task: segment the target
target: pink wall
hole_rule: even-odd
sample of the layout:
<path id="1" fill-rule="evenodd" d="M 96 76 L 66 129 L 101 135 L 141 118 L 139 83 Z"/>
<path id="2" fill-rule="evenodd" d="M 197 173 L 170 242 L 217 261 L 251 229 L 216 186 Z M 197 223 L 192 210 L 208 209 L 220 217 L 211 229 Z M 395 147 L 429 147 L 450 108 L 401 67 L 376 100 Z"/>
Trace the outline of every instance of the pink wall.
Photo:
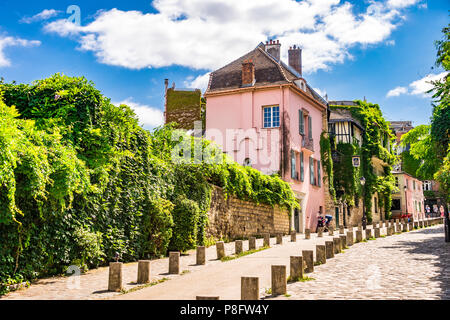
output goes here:
<path id="1" fill-rule="evenodd" d="M 404 187 L 400 192 L 404 192 L 404 197 L 406 197 L 406 205 L 404 202 L 402 205 L 402 211 L 409 214 L 413 214 L 415 219 L 420 217 L 422 218 L 424 214 L 424 206 L 423 183 L 417 179 L 407 175 L 403 175 L 403 179 L 405 179 L 403 186 L 407 185 L 407 189 L 405 191 Z M 418 209 L 415 204 L 415 201 L 419 203 Z M 415 190 L 413 187 L 415 181 Z M 409 182 L 406 184 L 406 180 Z M 407 205 L 407 210 L 405 209 Z"/>
<path id="2" fill-rule="evenodd" d="M 312 119 L 314 146 L 314 152 L 304 149 L 304 182 L 292 180 L 289 169 L 283 180 L 290 182 L 293 189 L 302 201 L 303 220 L 299 224 L 305 228 L 315 229 L 317 222 L 317 215 L 321 205 L 324 210 L 324 188 L 311 185 L 309 171 L 309 156 L 313 156 L 314 160 L 320 160 L 320 136 L 322 132 L 322 111 L 315 106 L 305 98 L 287 87 L 278 87 L 271 89 L 264 89 L 242 92 L 234 92 L 223 95 L 217 95 L 207 96 L 206 115 L 206 136 L 222 146 L 224 151 L 228 153 L 234 160 L 242 164 L 245 158 L 251 158 L 252 167 L 268 174 L 280 171 L 281 149 L 281 132 L 279 128 L 263 129 L 263 106 L 279 105 L 280 109 L 280 118 L 285 110 L 289 117 L 290 141 L 291 149 L 298 152 L 302 151 L 298 117 L 299 109 L 304 108 L 308 111 Z M 297 171 L 300 171 L 300 166 L 297 161 Z M 323 168 L 321 164 L 321 177 L 323 177 Z"/>

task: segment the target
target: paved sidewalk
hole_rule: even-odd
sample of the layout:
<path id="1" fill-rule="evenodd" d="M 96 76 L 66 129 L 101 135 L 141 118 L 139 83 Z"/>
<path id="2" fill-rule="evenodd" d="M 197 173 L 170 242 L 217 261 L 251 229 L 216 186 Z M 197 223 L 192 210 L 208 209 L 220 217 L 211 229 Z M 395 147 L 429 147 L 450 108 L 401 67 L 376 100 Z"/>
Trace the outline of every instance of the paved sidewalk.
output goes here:
<path id="1" fill-rule="evenodd" d="M 41 300 L 83 300 L 106 299 L 121 295 L 120 293 L 110 292 L 107 291 L 108 283 L 108 267 L 97 268 L 79 276 L 79 288 L 73 288 L 73 277 L 55 277 L 39 280 L 28 288 L 12 292 L 4 296 L 0 296 L 0 300 L 38 299 Z M 168 258 L 153 260 L 151 264 L 151 282 L 166 278 L 170 279 L 167 283 L 182 277 L 184 278 L 191 274 L 195 274 L 200 271 L 209 270 L 217 266 L 228 265 L 237 261 L 241 262 L 244 258 L 251 259 L 257 258 L 261 252 L 245 257 L 234 260 L 236 261 L 222 262 L 217 260 L 216 247 L 213 246 L 206 249 L 206 266 L 195 266 L 196 261 L 195 250 L 189 251 L 187 255 L 182 256 L 180 260 L 180 271 L 186 273 L 179 275 L 168 275 Z M 137 275 L 137 263 L 128 263 L 123 265 L 123 279 L 124 289 L 128 290 L 139 287 L 136 283 Z M 307 248 L 313 249 L 318 242 L 324 244 L 327 233 L 325 233 L 323 238 L 317 238 L 317 234 L 311 234 L 311 240 L 305 240 L 303 234 L 297 234 L 297 246 Z M 233 255 L 235 243 L 225 243 L 225 249 L 226 255 Z M 283 241 L 284 245 L 281 246 L 275 245 L 276 239 L 271 237 L 271 246 L 278 247 L 289 246 L 290 237 L 286 236 Z M 277 253 L 271 253 L 276 248 L 272 248 L 264 251 L 263 257 Z M 257 247 L 263 247 L 263 239 L 257 239 Z M 248 241 L 244 241 L 244 250 L 248 250 Z M 154 287 L 158 287 L 164 285 L 164 283 L 160 283 Z M 189 295 L 188 299 L 196 298 L 190 296 Z M 297 255 L 302 253 L 298 250 Z M 339 233 L 335 231 L 335 236 Z"/>

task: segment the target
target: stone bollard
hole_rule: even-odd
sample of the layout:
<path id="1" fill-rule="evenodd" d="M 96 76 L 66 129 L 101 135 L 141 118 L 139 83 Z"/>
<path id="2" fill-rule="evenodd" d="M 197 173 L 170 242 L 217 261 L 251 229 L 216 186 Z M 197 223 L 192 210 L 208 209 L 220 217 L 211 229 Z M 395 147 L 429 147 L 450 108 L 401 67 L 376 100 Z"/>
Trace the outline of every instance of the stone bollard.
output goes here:
<path id="1" fill-rule="evenodd" d="M 352 246 L 354 243 L 354 236 L 353 231 L 348 231 L 347 234 L 347 246 Z"/>
<path id="2" fill-rule="evenodd" d="M 291 281 L 298 281 L 302 279 L 303 279 L 304 269 L 303 257 L 299 256 L 291 256 L 290 259 L 290 277 Z"/>
<path id="3" fill-rule="evenodd" d="M 407 224 L 405 223 L 403 223 L 402 226 L 402 232 L 407 232 L 408 230 Z"/>
<path id="4" fill-rule="evenodd" d="M 150 282 L 150 269 L 151 261 L 149 260 L 139 260 L 138 263 L 138 267 L 137 284 L 145 284 Z"/>
<path id="5" fill-rule="evenodd" d="M 318 230 L 318 236 L 319 238 L 323 237 L 323 227 L 319 227 Z"/>
<path id="6" fill-rule="evenodd" d="M 270 247 L 270 235 L 269 233 L 265 233 L 264 236 L 264 246 L 266 247 Z"/>
<path id="7" fill-rule="evenodd" d="M 297 232 L 295 231 L 291 231 L 291 242 L 296 242 L 296 238 Z"/>
<path id="8" fill-rule="evenodd" d="M 199 265 L 205 265 L 206 263 L 206 247 L 204 246 L 198 246 L 196 250 L 196 264 Z"/>
<path id="9" fill-rule="evenodd" d="M 358 232 L 359 230 L 362 234 L 363 229 L 362 225 L 360 222 L 358 225 Z"/>
<path id="10" fill-rule="evenodd" d="M 250 237 L 249 240 L 249 250 L 255 250 L 256 248 L 256 237 Z"/>
<path id="11" fill-rule="evenodd" d="M 180 252 L 169 252 L 169 274 L 179 274 L 180 272 Z"/>
<path id="12" fill-rule="evenodd" d="M 345 230 L 344 226 L 341 225 L 339 228 L 339 233 L 340 235 L 344 235 L 345 234 Z"/>
<path id="13" fill-rule="evenodd" d="M 243 241 L 241 240 L 236 240 L 235 243 L 235 254 L 237 255 L 242 253 L 243 251 Z"/>
<path id="14" fill-rule="evenodd" d="M 276 239 L 276 243 L 278 244 L 282 244 L 283 242 L 283 235 L 281 234 L 277 234 Z"/>
<path id="15" fill-rule="evenodd" d="M 340 235 L 341 246 L 342 250 L 347 248 L 347 236 L 345 235 Z"/>
<path id="16" fill-rule="evenodd" d="M 335 237 L 334 239 L 333 237 L 334 247 L 334 252 L 335 254 L 339 254 L 340 253 L 342 249 L 341 248 L 341 241 L 339 237 Z"/>
<path id="17" fill-rule="evenodd" d="M 259 278 L 257 277 L 241 277 L 241 300 L 259 300 Z"/>
<path id="18" fill-rule="evenodd" d="M 347 228 L 349 232 L 350 231 L 353 232 L 354 228 L 352 224 L 349 224 Z"/>
<path id="19" fill-rule="evenodd" d="M 196 296 L 196 300 L 220 300 L 220 297 L 218 296 Z"/>
<path id="20" fill-rule="evenodd" d="M 361 230 L 357 230 L 356 233 L 356 237 L 355 242 L 357 243 L 362 242 L 362 232 Z"/>
<path id="21" fill-rule="evenodd" d="M 392 236 L 393 234 L 393 232 L 392 227 L 388 227 L 387 230 L 387 236 Z"/>
<path id="22" fill-rule="evenodd" d="M 313 251 L 311 250 L 304 250 L 302 251 L 302 255 L 305 265 L 305 273 L 310 273 L 314 272 L 314 268 Z"/>
<path id="23" fill-rule="evenodd" d="M 310 229 L 305 229 L 305 239 L 310 239 L 311 235 L 311 233 Z"/>
<path id="24" fill-rule="evenodd" d="M 380 238 L 380 228 L 375 228 L 374 230 L 374 234 L 375 238 Z"/>
<path id="25" fill-rule="evenodd" d="M 108 291 L 119 292 L 122 290 L 122 268 L 123 264 L 120 262 L 111 262 L 109 265 L 109 274 Z"/>
<path id="26" fill-rule="evenodd" d="M 374 230 L 377 226 L 377 223 L 375 222 L 374 223 L 373 221 L 372 226 Z"/>
<path id="27" fill-rule="evenodd" d="M 368 239 L 372 238 L 372 229 L 366 228 L 366 240 L 370 240 Z"/>
<path id="28" fill-rule="evenodd" d="M 325 264 L 326 262 L 326 246 L 324 245 L 316 245 L 316 262 L 319 264 Z"/>
<path id="29" fill-rule="evenodd" d="M 334 257 L 334 241 L 327 241 L 325 242 L 326 250 L 326 259 L 330 259 Z"/>
<path id="30" fill-rule="evenodd" d="M 409 224 L 409 231 L 415 230 L 414 229 L 414 224 L 415 223 L 411 222 Z"/>
<path id="31" fill-rule="evenodd" d="M 271 279 L 272 291 L 272 295 L 283 295 L 287 293 L 287 287 L 286 270 L 286 266 L 284 265 L 272 265 L 271 268 Z"/>
<path id="32" fill-rule="evenodd" d="M 333 236 L 334 234 L 334 230 L 333 226 L 330 226 L 328 230 L 329 236 Z"/>
<path id="33" fill-rule="evenodd" d="M 220 242 L 216 242 L 217 258 L 219 260 L 225 257 L 225 253 L 224 242 L 222 241 L 218 241 Z"/>

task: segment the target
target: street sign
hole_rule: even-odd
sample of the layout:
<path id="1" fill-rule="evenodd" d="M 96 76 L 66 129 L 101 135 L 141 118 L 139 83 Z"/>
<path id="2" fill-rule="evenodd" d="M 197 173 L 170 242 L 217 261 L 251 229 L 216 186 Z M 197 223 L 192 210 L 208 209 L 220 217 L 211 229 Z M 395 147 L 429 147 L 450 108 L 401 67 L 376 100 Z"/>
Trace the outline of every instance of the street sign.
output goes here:
<path id="1" fill-rule="evenodd" d="M 353 167 L 360 167 L 360 156 L 354 156 L 353 155 L 352 160 Z"/>

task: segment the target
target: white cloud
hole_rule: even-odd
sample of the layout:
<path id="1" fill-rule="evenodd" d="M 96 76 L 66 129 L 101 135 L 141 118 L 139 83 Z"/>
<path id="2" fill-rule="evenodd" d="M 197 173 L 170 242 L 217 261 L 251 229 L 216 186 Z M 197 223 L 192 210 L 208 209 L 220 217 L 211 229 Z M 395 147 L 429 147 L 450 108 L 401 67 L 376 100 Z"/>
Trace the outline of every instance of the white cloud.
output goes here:
<path id="1" fill-rule="evenodd" d="M 164 124 L 164 115 L 162 111 L 156 108 L 134 102 L 130 97 L 120 102 L 114 103 L 113 104 L 118 106 L 124 104 L 128 106 L 134 110 L 139 119 L 139 124 L 147 128 L 151 129 L 159 126 Z"/>
<path id="2" fill-rule="evenodd" d="M 205 92 L 208 86 L 209 81 L 210 77 L 210 73 L 209 72 L 205 74 L 199 76 L 194 79 L 192 77 L 188 77 L 184 83 L 184 87 L 185 86 L 188 88 L 201 89 L 203 93 L 204 92 Z"/>
<path id="3" fill-rule="evenodd" d="M 46 9 L 41 12 L 31 17 L 23 17 L 20 21 L 20 22 L 28 24 L 39 21 L 47 20 L 57 16 L 61 12 L 54 9 Z"/>
<path id="4" fill-rule="evenodd" d="M 387 93 L 387 97 L 394 97 L 399 96 L 403 94 L 407 94 L 408 92 L 408 88 L 404 87 L 396 87 L 396 88 L 391 90 Z"/>
<path id="5" fill-rule="evenodd" d="M 424 77 L 409 84 L 409 87 L 397 87 L 391 90 L 387 93 L 387 97 L 392 97 L 409 94 L 410 95 L 416 95 L 424 97 L 429 97 L 431 94 L 426 93 L 433 88 L 432 82 L 435 81 L 442 80 L 449 72 L 444 72 L 439 74 L 430 74 Z"/>
<path id="6" fill-rule="evenodd" d="M 8 36 L 4 36 L 0 35 L 0 67 L 6 67 L 11 65 L 11 63 L 9 59 L 5 56 L 4 49 L 7 47 L 15 46 L 26 47 L 38 46 L 42 43 L 40 41 L 32 40 L 27 40 L 19 38 L 16 38 Z"/>
<path id="7" fill-rule="evenodd" d="M 145 13 L 138 11 L 124 11 L 116 9 L 99 12 L 94 21 L 86 26 L 77 26 L 65 20 L 58 20 L 44 26 L 46 31 L 56 33 L 64 37 L 70 36 L 79 41 L 79 50 L 92 51 L 101 63 L 134 69 L 155 68 L 177 65 L 198 69 L 214 70 L 230 62 L 252 49 L 261 41 L 271 38 L 278 38 L 282 44 L 282 56 L 285 61 L 289 45 L 297 44 L 303 48 L 304 69 L 306 73 L 329 68 L 332 64 L 341 63 L 352 57 L 349 51 L 352 47 L 360 45 L 374 45 L 384 42 L 401 21 L 401 9 L 416 2 L 378 2 L 369 1 L 370 5 L 362 12 L 357 12 L 352 4 L 338 0 L 305 0 L 301 1 L 287 0 L 215 0 L 211 1 L 197 0 L 154 0 L 153 5 L 158 13 Z"/>
<path id="8" fill-rule="evenodd" d="M 444 78 L 448 73 L 449 72 L 442 72 L 444 73 L 436 74 L 430 74 L 425 77 L 414 82 L 410 84 L 411 92 L 412 95 L 416 95 L 429 96 L 426 92 L 432 89 L 433 88 L 432 81 L 438 81 Z"/>
<path id="9" fill-rule="evenodd" d="M 422 0 L 389 0 L 388 2 L 388 6 L 390 6 L 392 8 L 402 8 L 414 5 L 420 2 Z"/>

